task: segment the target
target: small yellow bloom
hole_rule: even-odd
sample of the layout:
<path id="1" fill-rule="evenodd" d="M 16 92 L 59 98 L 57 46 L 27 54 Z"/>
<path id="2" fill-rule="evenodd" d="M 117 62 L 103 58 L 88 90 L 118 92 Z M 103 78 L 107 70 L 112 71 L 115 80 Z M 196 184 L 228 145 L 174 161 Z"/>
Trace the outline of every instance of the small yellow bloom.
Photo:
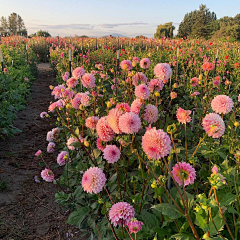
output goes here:
<path id="1" fill-rule="evenodd" d="M 67 104 L 66 107 L 67 109 L 71 109 L 73 107 L 69 104 Z"/>
<path id="2" fill-rule="evenodd" d="M 113 104 L 109 101 L 107 102 L 106 103 L 108 108 L 110 108 L 112 105 Z"/>
<path id="3" fill-rule="evenodd" d="M 203 77 L 203 75 L 201 73 L 199 76 L 199 80 L 201 81 Z"/>
<path id="4" fill-rule="evenodd" d="M 86 139 L 84 142 L 84 145 L 87 147 L 89 147 L 89 143 Z"/>
<path id="5" fill-rule="evenodd" d="M 235 121 L 237 122 L 234 122 L 234 126 L 237 127 L 239 126 L 239 122 Z"/>
<path id="6" fill-rule="evenodd" d="M 156 97 L 160 97 L 160 93 L 157 91 L 155 91 L 154 94 Z"/>

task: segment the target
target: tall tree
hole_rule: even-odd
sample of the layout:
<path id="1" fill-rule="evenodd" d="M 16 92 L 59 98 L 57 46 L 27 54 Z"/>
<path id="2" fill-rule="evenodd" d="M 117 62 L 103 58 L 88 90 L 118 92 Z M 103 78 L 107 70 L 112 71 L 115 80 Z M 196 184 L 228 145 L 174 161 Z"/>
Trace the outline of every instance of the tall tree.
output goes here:
<path id="1" fill-rule="evenodd" d="M 156 32 L 154 35 L 154 38 L 159 38 L 163 37 L 172 38 L 173 36 L 173 32 L 175 28 L 172 24 L 172 22 L 168 22 L 170 23 L 166 23 L 164 24 L 158 25 Z"/>

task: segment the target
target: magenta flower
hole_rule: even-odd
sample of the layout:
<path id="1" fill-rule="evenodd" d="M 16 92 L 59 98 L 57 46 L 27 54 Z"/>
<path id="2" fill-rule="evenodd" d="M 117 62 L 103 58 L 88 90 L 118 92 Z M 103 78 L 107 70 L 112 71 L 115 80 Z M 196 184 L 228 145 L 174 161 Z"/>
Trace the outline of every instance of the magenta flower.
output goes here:
<path id="1" fill-rule="evenodd" d="M 42 153 L 41 149 L 40 151 L 39 149 L 35 154 L 35 156 L 40 156 Z"/>
<path id="2" fill-rule="evenodd" d="M 62 151 L 62 152 L 58 154 L 57 161 L 57 162 L 60 166 L 65 165 L 66 161 L 66 160 L 70 160 L 69 155 L 70 154 L 66 151 Z"/>
<path id="3" fill-rule="evenodd" d="M 128 227 L 131 234 L 134 233 L 135 233 L 139 232 L 142 228 L 143 222 L 136 220 L 138 219 L 133 218 L 128 224 Z"/>

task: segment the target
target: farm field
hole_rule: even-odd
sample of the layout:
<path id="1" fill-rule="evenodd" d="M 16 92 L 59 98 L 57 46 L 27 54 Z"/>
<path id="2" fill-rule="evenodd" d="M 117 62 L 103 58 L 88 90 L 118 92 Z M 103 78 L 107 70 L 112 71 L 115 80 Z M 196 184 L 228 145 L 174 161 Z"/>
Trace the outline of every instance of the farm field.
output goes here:
<path id="1" fill-rule="evenodd" d="M 101 38 L 61 37 L 35 37 L 29 38 L 13 36 L 1 38 L 2 68 L 0 72 L 0 105 L 2 110 L 0 114 L 0 200 L 0 238 L 15 239 L 154 239 L 240 239 L 240 195 L 239 171 L 240 167 L 240 111 L 240 43 L 227 38 L 206 40 L 181 38 L 172 39 L 164 37 L 158 39 L 105 37 Z"/>

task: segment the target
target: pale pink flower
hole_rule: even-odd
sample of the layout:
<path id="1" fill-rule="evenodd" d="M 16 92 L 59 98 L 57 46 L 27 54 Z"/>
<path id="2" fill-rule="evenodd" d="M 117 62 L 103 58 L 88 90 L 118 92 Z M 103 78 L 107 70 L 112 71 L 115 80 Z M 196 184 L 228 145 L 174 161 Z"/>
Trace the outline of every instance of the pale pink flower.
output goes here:
<path id="1" fill-rule="evenodd" d="M 151 80 L 148 85 L 149 88 L 151 92 L 157 91 L 161 91 L 163 89 L 164 85 L 163 81 L 159 79 L 151 79 Z"/>
<path id="2" fill-rule="evenodd" d="M 55 150 L 55 143 L 53 142 L 49 142 L 47 148 L 47 152 L 49 153 L 53 153 Z"/>
<path id="3" fill-rule="evenodd" d="M 57 108 L 62 108 L 63 106 L 62 100 L 61 102 L 60 100 L 58 101 L 53 103 L 49 105 L 49 108 L 48 108 L 50 112 L 52 112 Z"/>
<path id="4" fill-rule="evenodd" d="M 170 95 L 171 99 L 173 99 L 177 98 L 177 93 L 175 92 L 171 92 Z"/>
<path id="5" fill-rule="evenodd" d="M 120 158 L 121 153 L 119 149 L 116 145 L 106 145 L 105 149 L 103 150 L 103 154 L 104 154 L 103 158 L 107 160 L 108 163 L 113 163 L 117 162 Z"/>
<path id="6" fill-rule="evenodd" d="M 75 97 L 71 102 L 73 108 L 78 109 L 79 109 L 79 107 L 81 103 L 81 98 L 77 97 Z"/>
<path id="7" fill-rule="evenodd" d="M 139 58 L 137 57 L 133 57 L 132 61 L 135 63 L 138 63 L 139 62 Z"/>
<path id="8" fill-rule="evenodd" d="M 71 78 L 67 80 L 67 85 L 69 88 L 73 88 L 78 84 L 78 80 L 73 77 L 71 77 Z"/>
<path id="9" fill-rule="evenodd" d="M 167 80 L 171 77 L 172 73 L 172 70 L 169 64 L 165 63 L 161 63 L 157 64 L 154 68 L 154 72 L 155 76 L 161 80 Z"/>
<path id="10" fill-rule="evenodd" d="M 195 87 L 199 85 L 199 79 L 197 77 L 193 77 L 195 78 L 192 78 L 190 82 L 193 88 L 194 87 Z"/>
<path id="11" fill-rule="evenodd" d="M 179 164 L 178 163 L 177 162 L 173 168 L 172 172 L 174 179 L 179 185 L 180 186 L 182 186 L 182 183 L 184 183 L 184 186 L 186 186 L 190 184 L 193 184 L 195 179 L 196 179 L 196 172 L 194 168 L 189 164 L 185 162 L 179 162 Z M 180 167 L 180 169 L 179 169 L 179 165 L 181 166 Z M 181 176 L 182 174 L 182 178 Z M 183 181 L 182 180 L 183 178 Z"/>
<path id="12" fill-rule="evenodd" d="M 91 116 L 87 118 L 85 122 L 86 127 L 90 128 L 91 129 L 96 129 L 96 126 L 99 119 L 100 118 L 95 116 Z"/>
<path id="13" fill-rule="evenodd" d="M 129 60 L 123 60 L 122 62 L 121 60 L 120 66 L 123 70 L 128 71 L 132 69 L 132 62 Z"/>
<path id="14" fill-rule="evenodd" d="M 56 127 L 58 128 L 53 128 L 51 131 L 53 135 L 53 139 L 56 140 L 59 136 L 60 132 L 60 128 Z"/>
<path id="15" fill-rule="evenodd" d="M 145 120 L 149 123 L 151 124 L 157 121 L 158 119 L 158 110 L 156 106 L 152 105 L 147 105 L 145 108 L 144 114 L 144 118 L 143 116 L 144 120 Z"/>
<path id="16" fill-rule="evenodd" d="M 108 122 L 106 115 L 105 117 L 100 118 L 96 126 L 97 133 L 100 139 L 106 142 L 111 141 L 112 141 L 115 135 L 114 131 L 113 130 L 110 126 Z"/>
<path id="17" fill-rule="evenodd" d="M 29 79 L 26 77 L 23 79 L 27 82 L 29 82 Z"/>
<path id="18" fill-rule="evenodd" d="M 53 182 L 54 180 L 54 176 L 53 172 L 49 169 L 45 168 L 43 171 L 42 169 L 41 176 L 43 179 L 44 180 L 48 182 Z"/>
<path id="19" fill-rule="evenodd" d="M 143 150 L 149 158 L 154 159 L 159 159 L 164 157 L 168 155 L 172 147 L 171 146 L 171 141 L 167 133 L 165 133 L 162 129 L 156 130 L 156 128 L 155 127 L 146 131 L 146 132 L 142 138 L 142 146 Z"/>
<path id="20" fill-rule="evenodd" d="M 147 58 L 143 58 L 140 62 L 140 67 L 144 69 L 150 68 L 149 67 L 151 63 L 149 59 Z"/>
<path id="21" fill-rule="evenodd" d="M 137 86 L 136 85 L 135 91 L 135 95 L 137 98 L 144 99 L 148 99 L 150 95 L 150 93 L 149 89 L 146 84 L 142 84 Z"/>
<path id="22" fill-rule="evenodd" d="M 200 95 L 200 92 L 195 92 L 191 94 L 191 96 L 195 96 Z"/>
<path id="23" fill-rule="evenodd" d="M 65 165 L 66 161 L 66 160 L 70 160 L 69 155 L 70 154 L 66 151 L 62 151 L 62 152 L 58 154 L 57 161 L 57 162 L 60 166 Z"/>
<path id="24" fill-rule="evenodd" d="M 51 93 L 51 95 L 55 96 L 55 99 L 57 99 L 61 97 L 62 96 L 62 92 L 66 89 L 65 88 L 63 85 L 59 85 L 55 87 L 54 87 Z"/>
<path id="25" fill-rule="evenodd" d="M 83 174 L 82 181 L 82 186 L 84 190 L 85 191 L 92 194 L 93 193 L 97 194 L 97 193 L 101 192 L 106 182 L 106 178 L 105 175 L 101 169 L 97 167 L 91 167 Z"/>
<path id="26" fill-rule="evenodd" d="M 70 137 L 67 141 L 67 143 L 66 144 L 69 150 L 75 150 L 75 147 L 70 145 L 74 142 L 78 142 L 78 140 L 76 138 L 72 137 Z M 83 139 L 82 138 L 79 134 L 79 140 Z"/>
<path id="27" fill-rule="evenodd" d="M 83 86 L 87 88 L 92 88 L 96 86 L 95 83 L 95 79 L 94 75 L 90 73 L 86 73 L 85 76 L 84 74 L 81 80 Z"/>
<path id="28" fill-rule="evenodd" d="M 107 118 L 109 126 L 110 126 L 115 133 L 120 134 L 122 133 L 119 127 L 119 117 L 124 114 L 124 111 L 120 109 L 116 108 L 112 109 L 111 109 L 108 114 Z"/>
<path id="29" fill-rule="evenodd" d="M 40 151 L 39 149 L 35 154 L 35 156 L 40 156 L 42 153 L 41 149 Z"/>
<path id="30" fill-rule="evenodd" d="M 191 111 L 189 110 L 185 110 L 180 107 L 177 109 L 177 114 L 176 112 L 178 122 L 182 123 L 183 124 L 189 123 L 191 121 L 191 117 L 189 116 L 191 113 Z"/>
<path id="31" fill-rule="evenodd" d="M 139 131 L 141 127 L 141 121 L 138 115 L 132 112 L 128 112 L 119 117 L 119 128 L 123 133 L 130 134 L 135 133 Z"/>
<path id="32" fill-rule="evenodd" d="M 134 100 L 131 105 L 131 110 L 130 108 L 131 112 L 132 112 L 136 114 L 139 114 L 142 103 L 141 99 L 138 98 Z"/>
<path id="33" fill-rule="evenodd" d="M 81 104 L 86 107 L 90 105 L 91 96 L 90 96 L 87 94 L 83 94 L 81 100 Z"/>
<path id="34" fill-rule="evenodd" d="M 73 90 L 68 88 L 66 88 L 62 93 L 62 97 L 65 97 L 70 100 L 73 98 L 74 94 Z"/>
<path id="35" fill-rule="evenodd" d="M 130 234 L 139 232 L 140 231 L 141 231 L 143 223 L 144 222 L 138 221 L 139 220 L 133 218 L 128 224 L 128 229 L 129 227 Z"/>
<path id="36" fill-rule="evenodd" d="M 83 76 L 85 73 L 85 71 L 83 67 L 78 67 L 74 69 L 72 73 L 74 78 L 76 79 L 80 79 L 82 75 Z"/>
<path id="37" fill-rule="evenodd" d="M 147 83 L 147 79 L 146 75 L 141 72 L 137 72 L 132 78 L 132 82 L 134 86 L 136 86 L 140 83 Z"/>
<path id="38" fill-rule="evenodd" d="M 103 151 L 106 146 L 105 147 L 105 142 L 103 141 L 99 138 L 97 140 L 97 148 L 103 152 Z"/>
<path id="39" fill-rule="evenodd" d="M 125 226 L 129 223 L 132 218 L 134 218 L 135 212 L 134 208 L 128 203 L 126 202 L 119 202 L 115 204 L 114 204 L 109 211 L 109 219 L 110 219 L 112 224 L 113 224 L 115 228 L 117 225 L 122 226 L 122 225 Z"/>
<path id="40" fill-rule="evenodd" d="M 47 135 L 46 139 L 49 143 L 50 142 L 54 140 L 53 132 L 51 131 L 50 131 L 46 133 L 48 134 Z"/>
<path id="41" fill-rule="evenodd" d="M 116 105 L 116 108 L 123 111 L 124 113 L 129 112 L 130 112 L 130 106 L 126 103 L 120 103 Z"/>
<path id="42" fill-rule="evenodd" d="M 42 112 L 40 115 L 41 118 L 43 118 L 47 116 L 48 116 L 47 112 Z"/>
<path id="43" fill-rule="evenodd" d="M 218 95 L 212 100 L 211 105 L 212 109 L 217 113 L 222 114 L 228 114 L 232 109 L 234 105 L 234 104 L 231 98 L 225 95 Z"/>
<path id="44" fill-rule="evenodd" d="M 204 130 L 205 130 L 208 135 L 209 136 L 215 138 L 219 138 L 224 134 L 225 130 L 225 124 L 223 120 L 220 115 L 219 115 L 215 113 L 210 113 L 206 115 L 202 121 L 202 125 Z"/>

